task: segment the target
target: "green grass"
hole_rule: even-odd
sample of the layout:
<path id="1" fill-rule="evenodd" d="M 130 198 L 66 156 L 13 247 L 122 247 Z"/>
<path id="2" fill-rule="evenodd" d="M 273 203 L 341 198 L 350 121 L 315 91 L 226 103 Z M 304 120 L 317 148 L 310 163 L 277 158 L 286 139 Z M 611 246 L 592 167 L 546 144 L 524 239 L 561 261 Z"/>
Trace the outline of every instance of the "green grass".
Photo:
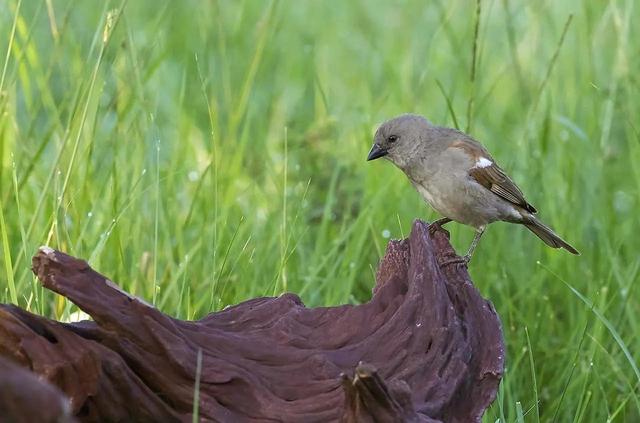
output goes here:
<path id="1" fill-rule="evenodd" d="M 269 2 L 131 1 L 126 4 L 56 0 L 22 2 L 7 0 L 0 9 L 0 232 L 0 299 L 63 320 L 77 308 L 37 285 L 30 271 L 30 257 L 42 243 L 85 258 L 128 290 L 180 318 L 193 318 L 255 296 L 297 292 L 309 306 L 366 302 L 374 282 L 374 271 L 388 239 L 406 235 L 414 218 L 436 218 L 400 172 L 388 163 L 364 161 L 377 123 L 406 111 L 422 113 L 438 124 L 468 128 L 515 178 L 546 221 L 583 253 L 578 257 L 547 248 L 523 228 L 500 223 L 490 227 L 480 243 L 470 270 L 478 289 L 493 302 L 501 317 L 508 349 L 507 370 L 498 398 L 484 421 L 567 422 L 640 421 L 639 333 L 640 225 L 640 111 L 639 6 L 633 0 L 540 2 L 505 0 L 420 2 Z M 452 223 L 452 243 L 463 252 L 472 238 L 472 230 Z"/>

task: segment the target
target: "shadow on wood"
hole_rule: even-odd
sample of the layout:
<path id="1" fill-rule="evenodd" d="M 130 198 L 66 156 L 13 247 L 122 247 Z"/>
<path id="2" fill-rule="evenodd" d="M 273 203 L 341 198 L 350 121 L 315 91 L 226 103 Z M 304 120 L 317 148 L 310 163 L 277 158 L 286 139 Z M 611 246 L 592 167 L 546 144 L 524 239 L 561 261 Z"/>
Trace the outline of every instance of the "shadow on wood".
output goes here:
<path id="1" fill-rule="evenodd" d="M 68 400 L 61 391 L 25 368 L 20 367 L 10 361 L 0 357 L 0 422 L 23 423 L 70 423 L 75 421 L 72 416 Z"/>
<path id="2" fill-rule="evenodd" d="M 308 308 L 293 294 L 250 300 L 197 321 L 181 321 L 168 316 L 122 290 L 83 261 L 45 247 L 33 258 L 33 270 L 44 286 L 68 298 L 94 319 L 74 324 L 64 324 L 37 316 L 11 305 L 0 305 L 0 355 L 44 378 L 67 395 L 72 414 L 82 421 L 190 421 L 192 416 L 197 357 L 201 353 L 199 417 L 205 421 L 316 421 L 375 422 L 379 421 L 462 422 L 478 421 L 495 396 L 504 366 L 504 348 L 499 320 L 491 304 L 483 299 L 471 283 L 465 266 L 453 252 L 445 230 L 416 220 L 409 239 L 390 242 L 378 271 L 372 300 L 362 305 Z M 32 402 L 30 406 L 47 415 L 48 409 Z"/>

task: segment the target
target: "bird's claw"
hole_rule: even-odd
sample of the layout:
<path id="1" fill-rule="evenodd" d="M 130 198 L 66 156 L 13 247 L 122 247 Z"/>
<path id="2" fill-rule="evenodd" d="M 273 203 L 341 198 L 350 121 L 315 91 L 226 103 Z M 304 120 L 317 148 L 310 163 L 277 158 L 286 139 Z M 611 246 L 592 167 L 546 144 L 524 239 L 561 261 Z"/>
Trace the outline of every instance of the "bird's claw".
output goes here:
<path id="1" fill-rule="evenodd" d="M 469 262 L 470 258 L 471 257 L 465 256 L 463 257 L 457 256 L 455 258 L 449 259 L 441 263 L 440 266 L 442 267 L 454 264 L 461 264 L 465 266 L 467 266 Z"/>
<path id="2" fill-rule="evenodd" d="M 428 230 L 430 235 L 434 235 L 436 231 L 439 231 L 444 229 L 440 226 L 435 224 L 431 224 L 428 226 Z"/>
<path id="3" fill-rule="evenodd" d="M 468 266 L 472 256 L 472 254 L 467 253 L 466 255 L 462 256 L 456 256 L 441 263 L 441 266 L 445 266 L 453 264 L 461 264 L 465 266 Z"/>
<path id="4" fill-rule="evenodd" d="M 445 229 L 444 230 L 443 225 L 448 223 L 452 220 L 448 218 L 441 218 L 429 224 L 428 227 L 429 232 L 432 236 L 436 231 L 443 231 L 447 236 L 448 237 L 449 236 L 449 232 Z"/>

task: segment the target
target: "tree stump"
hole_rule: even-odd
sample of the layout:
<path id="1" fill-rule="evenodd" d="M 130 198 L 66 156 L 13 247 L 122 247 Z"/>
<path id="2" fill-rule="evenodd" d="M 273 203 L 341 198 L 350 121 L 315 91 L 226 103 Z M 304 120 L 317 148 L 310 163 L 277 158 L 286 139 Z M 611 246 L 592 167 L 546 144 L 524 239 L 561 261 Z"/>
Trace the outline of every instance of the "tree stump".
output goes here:
<path id="1" fill-rule="evenodd" d="M 33 270 L 43 286 L 68 298 L 94 319 L 68 325 L 41 317 L 11 305 L 0 305 L 0 356 L 36 374 L 39 378 L 25 378 L 25 389 L 60 391 L 68 398 L 71 414 L 80 421 L 191 421 L 196 384 L 199 391 L 199 416 L 202 421 L 236 422 L 251 421 L 317 422 L 332 421 L 355 422 L 477 422 L 495 397 L 504 367 L 504 347 L 499 319 L 490 303 L 482 298 L 472 284 L 464 264 L 454 252 L 443 229 L 416 220 L 408 239 L 390 242 L 378 270 L 372 299 L 364 305 L 306 308 L 297 296 L 289 293 L 273 298 L 256 298 L 195 321 L 182 321 L 165 315 L 147 303 L 122 291 L 112 281 L 91 269 L 86 262 L 43 246 L 33 259 Z M 11 384 L 0 383 L 0 410 L 8 410 L 8 421 L 22 411 L 9 407 Z M 36 395 L 26 406 L 46 418 L 51 411 L 48 395 Z M 0 364 L 4 381 L 5 359 Z"/>

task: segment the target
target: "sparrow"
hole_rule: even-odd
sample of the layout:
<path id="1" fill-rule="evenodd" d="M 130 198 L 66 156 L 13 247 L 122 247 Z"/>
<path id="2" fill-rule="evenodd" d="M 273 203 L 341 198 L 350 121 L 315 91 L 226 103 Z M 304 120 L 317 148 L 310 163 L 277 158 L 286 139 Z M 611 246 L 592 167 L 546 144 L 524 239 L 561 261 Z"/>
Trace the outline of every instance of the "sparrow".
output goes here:
<path id="1" fill-rule="evenodd" d="M 536 217 L 537 210 L 525 198 L 521 190 L 498 165 L 485 148 L 470 136 L 456 129 L 436 126 L 423 117 L 415 114 L 404 114 L 382 123 L 375 133 L 373 145 L 367 157 L 368 161 L 384 157 L 404 172 L 414 187 L 426 202 L 443 217 L 433 223 L 438 226 L 455 221 L 475 228 L 475 236 L 463 260 L 468 264 L 487 225 L 497 221 L 522 224 L 552 248 L 563 248 L 573 254 L 579 255 L 578 251 Z"/>

